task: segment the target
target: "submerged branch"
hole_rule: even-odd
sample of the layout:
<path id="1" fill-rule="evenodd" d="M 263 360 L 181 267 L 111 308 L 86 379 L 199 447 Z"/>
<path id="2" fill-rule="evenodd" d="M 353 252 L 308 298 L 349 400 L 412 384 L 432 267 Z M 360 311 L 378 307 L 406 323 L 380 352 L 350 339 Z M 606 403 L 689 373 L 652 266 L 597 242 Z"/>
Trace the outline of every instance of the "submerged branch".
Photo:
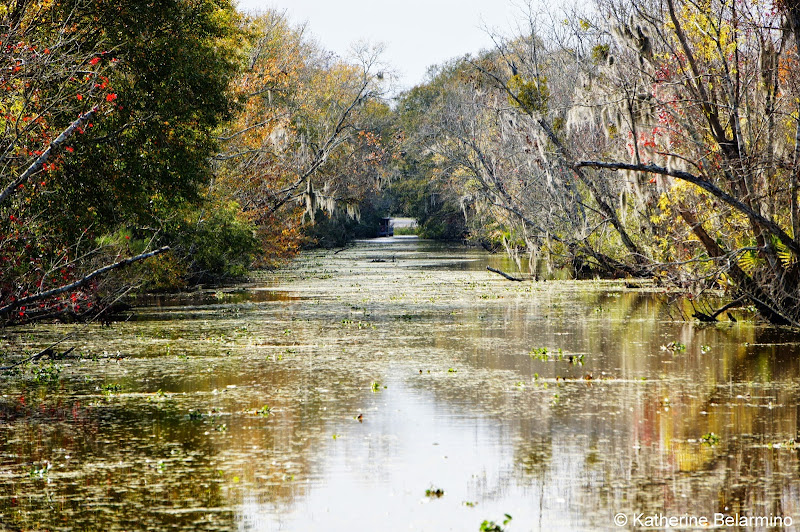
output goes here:
<path id="1" fill-rule="evenodd" d="M 713 312 L 709 314 L 697 311 L 692 315 L 702 322 L 711 323 L 717 322 L 717 317 L 727 310 L 740 306 L 745 299 L 741 297 L 733 301 L 732 301 Z"/>
<path id="2" fill-rule="evenodd" d="M 6 371 L 29 362 L 36 360 L 45 356 L 48 356 L 54 359 L 62 359 L 76 348 L 74 346 L 59 354 L 55 353 L 52 348 L 60 342 L 57 342 L 52 344 L 46 348 L 24 359 L 9 365 L 0 367 L 0 371 Z"/>
<path id="3" fill-rule="evenodd" d="M 508 280 L 513 281 L 520 282 L 524 281 L 524 279 L 518 278 L 510 275 L 498 269 L 497 269 L 487 266 L 486 270 L 496 273 L 500 275 Z"/>

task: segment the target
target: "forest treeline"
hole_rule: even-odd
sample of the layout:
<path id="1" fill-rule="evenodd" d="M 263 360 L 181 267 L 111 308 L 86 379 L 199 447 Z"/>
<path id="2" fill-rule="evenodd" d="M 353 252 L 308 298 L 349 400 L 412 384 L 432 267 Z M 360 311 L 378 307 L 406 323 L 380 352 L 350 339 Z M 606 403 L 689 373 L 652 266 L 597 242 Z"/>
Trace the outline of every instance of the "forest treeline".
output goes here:
<path id="1" fill-rule="evenodd" d="M 417 218 L 426 237 L 466 238 L 531 262 L 533 269 L 567 269 L 574 276 L 648 277 L 695 294 L 710 289 L 723 290 L 731 304 L 751 305 L 770 323 L 799 326 L 800 184 L 800 3 L 793 1 L 598 0 L 579 9 L 521 10 L 515 33 L 493 35 L 494 49 L 432 67 L 423 83 L 392 98 L 392 72 L 378 46 L 358 44 L 347 59 L 331 53 L 277 11 L 242 16 L 228 0 L 14 0 L 0 6 L 0 321 L 5 324 L 93 316 L 131 290 L 170 290 L 242 276 L 251 268 L 277 265 L 308 245 L 339 245 L 356 236 L 370 236 L 381 216 L 401 214 Z M 696 314 L 712 321 L 718 312 Z"/>

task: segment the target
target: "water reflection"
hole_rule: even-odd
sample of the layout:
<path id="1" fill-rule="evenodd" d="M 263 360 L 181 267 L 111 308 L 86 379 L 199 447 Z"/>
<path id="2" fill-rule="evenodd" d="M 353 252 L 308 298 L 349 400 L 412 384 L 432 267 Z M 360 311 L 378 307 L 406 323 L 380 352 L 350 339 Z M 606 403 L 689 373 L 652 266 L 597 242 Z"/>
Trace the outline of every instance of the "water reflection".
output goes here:
<path id="1" fill-rule="evenodd" d="M 481 522 L 513 515 L 510 530 L 609 530 L 617 512 L 676 515 L 782 515 L 800 521 L 800 472 L 797 452 L 800 351 L 795 334 L 743 322 L 703 326 L 671 320 L 657 289 L 630 290 L 621 282 L 512 283 L 485 271 L 486 264 L 509 270 L 483 251 L 395 237 L 362 243 L 343 251 L 311 253 L 283 272 L 261 272 L 252 285 L 153 302 L 133 320 L 108 328 L 63 326 L 17 331 L 3 341 L 14 350 L 74 330 L 81 358 L 60 362 L 60 376 L 47 382 L 33 382 L 34 367 L 24 377 L 3 378 L 0 405 L 0 523 L 9 529 L 360 530 L 478 530 Z M 426 497 L 426 490 L 444 489 L 443 497 Z"/>

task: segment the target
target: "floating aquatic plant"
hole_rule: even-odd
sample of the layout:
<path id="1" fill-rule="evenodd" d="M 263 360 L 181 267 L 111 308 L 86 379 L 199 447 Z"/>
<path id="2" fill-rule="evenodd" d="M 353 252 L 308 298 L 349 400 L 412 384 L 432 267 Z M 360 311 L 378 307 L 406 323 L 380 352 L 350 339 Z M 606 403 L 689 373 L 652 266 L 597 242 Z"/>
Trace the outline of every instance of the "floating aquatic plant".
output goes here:
<path id="1" fill-rule="evenodd" d="M 493 521 L 484 520 L 479 528 L 480 532 L 504 532 L 504 528 Z M 512 519 L 511 515 L 507 514 L 504 514 L 503 526 L 507 525 Z"/>
<path id="2" fill-rule="evenodd" d="M 433 498 L 440 498 L 446 493 L 441 488 L 437 488 L 432 486 L 430 487 L 432 488 L 426 489 L 425 493 L 426 497 Z"/>

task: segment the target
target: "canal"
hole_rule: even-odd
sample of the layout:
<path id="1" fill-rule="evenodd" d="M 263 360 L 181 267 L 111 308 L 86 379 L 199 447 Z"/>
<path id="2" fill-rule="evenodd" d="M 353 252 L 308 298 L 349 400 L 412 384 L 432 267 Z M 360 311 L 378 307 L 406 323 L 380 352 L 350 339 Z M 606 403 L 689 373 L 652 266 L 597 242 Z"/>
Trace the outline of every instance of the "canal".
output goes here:
<path id="1" fill-rule="evenodd" d="M 738 321 L 706 325 L 679 320 L 663 288 L 615 281 L 508 281 L 485 268 L 513 269 L 505 257 L 458 246 L 399 237 L 360 242 L 346 250 L 309 252 L 279 272 L 256 272 L 250 284 L 186 295 L 154 297 L 129 320 L 111 325 L 43 325 L 4 332 L 4 351 L 33 349 L 65 336 L 74 358 L 34 365 L 0 379 L 0 530 L 49 530 L 476 531 L 492 522 L 508 531 L 588 531 L 632 528 L 645 517 L 773 516 L 800 521 L 800 470 L 798 434 L 800 387 L 800 338 L 791 332 L 755 324 L 746 309 L 737 311 Z M 752 523 L 729 530 L 768 530 Z"/>

